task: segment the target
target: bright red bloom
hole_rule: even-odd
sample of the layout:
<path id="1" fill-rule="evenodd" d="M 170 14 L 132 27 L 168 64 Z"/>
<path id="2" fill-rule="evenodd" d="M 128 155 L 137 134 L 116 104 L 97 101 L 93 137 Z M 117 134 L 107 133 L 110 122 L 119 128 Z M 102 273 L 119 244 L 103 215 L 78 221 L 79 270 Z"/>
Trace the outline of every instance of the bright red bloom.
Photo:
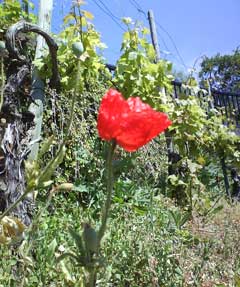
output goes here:
<path id="1" fill-rule="evenodd" d="M 139 97 L 135 98 L 131 97 L 125 101 L 121 93 L 111 88 L 104 96 L 101 102 L 99 110 L 97 128 L 98 128 L 99 136 L 104 140 L 110 140 L 115 139 L 117 143 L 127 151 L 131 152 L 136 150 L 144 145 L 166 129 L 172 123 L 168 118 L 166 114 L 154 110 L 147 104 L 143 103 Z"/>

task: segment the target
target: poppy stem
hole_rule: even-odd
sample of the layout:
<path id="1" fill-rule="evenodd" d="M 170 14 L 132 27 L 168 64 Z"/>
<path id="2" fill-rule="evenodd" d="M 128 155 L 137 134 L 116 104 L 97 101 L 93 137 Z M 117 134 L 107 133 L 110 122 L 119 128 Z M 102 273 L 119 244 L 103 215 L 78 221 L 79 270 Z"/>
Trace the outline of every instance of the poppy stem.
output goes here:
<path id="1" fill-rule="evenodd" d="M 106 230 L 107 222 L 109 215 L 111 204 L 112 195 L 114 179 L 113 178 L 113 167 L 112 163 L 114 151 L 116 146 L 116 141 L 112 140 L 108 150 L 108 153 L 106 163 L 106 175 L 107 189 L 106 187 L 107 195 L 105 203 L 105 204 L 102 209 L 101 221 L 101 225 L 98 232 L 97 239 L 97 247 L 96 254 L 99 255 L 100 245 L 101 247 L 101 241 L 103 237 Z M 86 286 L 88 287 L 92 287 L 96 286 L 96 281 L 97 269 L 94 267 L 89 270 L 89 273 Z"/>
<path id="2" fill-rule="evenodd" d="M 107 196 L 106 200 L 105 205 L 102 210 L 102 214 L 101 225 L 98 234 L 98 250 L 99 252 L 100 245 L 106 229 L 107 221 L 108 218 L 111 205 L 112 194 L 114 178 L 113 180 L 113 167 L 112 163 L 114 151 L 116 146 L 116 141 L 112 139 L 111 144 L 109 147 L 108 154 L 106 162 L 106 171 L 107 191 Z"/>

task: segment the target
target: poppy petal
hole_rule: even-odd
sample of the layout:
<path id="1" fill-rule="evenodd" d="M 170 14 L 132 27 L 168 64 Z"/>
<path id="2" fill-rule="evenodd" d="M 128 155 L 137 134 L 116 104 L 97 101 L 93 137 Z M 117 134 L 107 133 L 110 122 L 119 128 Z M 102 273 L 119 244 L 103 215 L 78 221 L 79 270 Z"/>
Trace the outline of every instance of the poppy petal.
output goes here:
<path id="1" fill-rule="evenodd" d="M 105 140 L 110 140 L 116 138 L 116 137 L 120 132 L 119 127 L 120 129 L 120 124 L 119 126 L 121 116 L 128 107 L 126 102 L 125 100 L 119 92 L 113 89 L 110 89 L 104 96 L 101 102 L 99 110 L 97 127 L 99 134 L 100 137 Z"/>
<path id="2" fill-rule="evenodd" d="M 143 103 L 139 97 L 134 98 L 132 97 L 126 100 L 123 97 L 119 92 L 111 88 L 104 96 L 100 105 L 97 126 L 100 137 L 105 140 L 115 139 L 118 145 L 119 145 L 129 152 L 135 151 L 147 143 L 173 123 L 168 118 L 166 114 L 153 110 L 151 106 L 145 103 Z"/>
<path id="3" fill-rule="evenodd" d="M 128 151 L 134 151 L 141 147 L 147 143 L 167 128 L 171 123 L 166 114 L 158 112 L 152 109 L 149 105 L 144 103 L 138 98 L 129 98 L 127 101 L 131 111 L 121 122 L 121 132 L 116 138 L 117 143 L 121 146 Z"/>

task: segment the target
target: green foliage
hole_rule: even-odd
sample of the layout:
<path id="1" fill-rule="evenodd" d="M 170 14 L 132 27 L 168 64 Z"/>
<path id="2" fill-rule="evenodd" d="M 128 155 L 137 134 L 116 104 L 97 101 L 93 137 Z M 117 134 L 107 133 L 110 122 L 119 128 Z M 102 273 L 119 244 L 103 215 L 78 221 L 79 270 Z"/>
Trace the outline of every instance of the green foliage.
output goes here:
<path id="1" fill-rule="evenodd" d="M 26 14 L 25 10 L 24 12 L 21 6 L 20 1 L 14 0 L 5 0 L 0 6 L 0 33 L 2 34 L 1 39 L 4 34 L 9 27 L 10 25 L 14 24 L 20 20 L 20 19 L 24 19 L 28 18 L 29 22 L 30 21 L 35 23 L 36 17 L 33 13 L 27 14 Z M 31 3 L 30 1 L 30 5 L 32 5 Z"/>
<path id="2" fill-rule="evenodd" d="M 93 24 L 87 19 L 91 18 L 88 12 L 79 8 L 74 10 L 64 18 L 64 30 L 57 36 L 58 50 L 59 71 L 61 76 L 61 83 L 62 87 L 65 91 L 69 91 L 75 88 L 76 84 L 76 74 L 78 70 L 78 64 L 79 64 L 81 73 L 79 79 L 81 83 L 79 88 L 82 89 L 81 85 L 84 85 L 87 90 L 88 86 L 99 80 L 101 77 L 105 77 L 105 80 L 110 77 L 110 73 L 106 68 L 102 58 L 99 56 L 98 52 L 105 48 L 105 45 L 101 42 L 99 33 L 95 30 Z M 35 64 L 39 69 L 43 77 L 48 78 L 50 77 L 49 72 L 49 58 L 45 57 L 44 59 L 39 59 Z M 78 61 L 75 61 L 77 57 Z"/>
<path id="3" fill-rule="evenodd" d="M 186 205 L 186 203 L 192 207 L 195 207 L 201 214 L 208 212 L 204 209 L 210 208 L 208 199 L 211 195 L 206 195 L 206 190 L 210 189 L 203 179 L 202 175 L 205 171 L 205 167 L 212 161 L 218 166 L 222 158 L 225 158 L 230 165 L 239 169 L 239 154 L 238 135 L 234 132 L 235 127 L 229 127 L 223 124 L 223 119 L 220 112 L 212 108 L 212 100 L 205 90 L 201 90 L 193 79 L 189 79 L 187 85 L 183 85 L 179 91 L 179 98 L 172 101 L 169 99 L 164 109 L 168 111 L 170 117 L 174 124 L 169 129 L 173 137 L 174 149 L 179 153 L 180 158 L 173 166 L 175 170 L 176 174 L 169 178 L 169 189 L 170 194 L 178 199 L 182 204 Z M 221 193 L 221 183 L 219 192 Z M 202 205 L 202 210 L 198 208 Z"/>
<path id="4" fill-rule="evenodd" d="M 131 24 L 128 24 L 128 31 L 124 33 L 122 46 L 121 48 L 122 54 L 117 62 L 116 71 L 113 81 L 116 86 L 123 94 L 127 98 L 131 96 L 139 96 L 144 101 L 159 109 L 159 105 L 163 99 L 163 91 L 159 88 L 166 88 L 167 90 L 171 90 L 171 86 L 170 82 L 173 78 L 171 75 L 171 63 L 163 60 L 156 63 L 155 58 L 155 52 L 152 45 L 147 40 L 147 36 L 149 32 L 146 28 L 144 28 L 137 24 L 132 29 Z"/>
<path id="5" fill-rule="evenodd" d="M 235 92 L 239 92 L 240 88 L 240 50 L 237 48 L 232 54 L 228 55 L 222 55 L 218 54 L 215 56 L 210 58 L 206 57 L 203 60 L 201 64 L 201 70 L 199 74 L 200 78 L 204 81 L 209 79 L 212 88 L 220 89 Z"/>

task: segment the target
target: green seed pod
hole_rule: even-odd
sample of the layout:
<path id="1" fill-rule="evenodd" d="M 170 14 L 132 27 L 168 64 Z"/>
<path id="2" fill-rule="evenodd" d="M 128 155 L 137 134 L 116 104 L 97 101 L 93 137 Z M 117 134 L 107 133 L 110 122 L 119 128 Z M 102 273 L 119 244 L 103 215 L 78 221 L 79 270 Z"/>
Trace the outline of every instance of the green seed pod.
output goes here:
<path id="1" fill-rule="evenodd" d="M 72 49 L 75 56 L 80 57 L 82 54 L 84 50 L 82 42 L 78 41 L 80 42 L 76 42 L 72 44 Z"/>
<path id="2" fill-rule="evenodd" d="M 85 243 L 85 244 L 87 251 L 94 252 L 98 251 L 97 250 L 97 234 L 94 228 L 91 227 L 90 224 L 86 223 L 83 223 L 83 232 L 82 237 Z"/>

